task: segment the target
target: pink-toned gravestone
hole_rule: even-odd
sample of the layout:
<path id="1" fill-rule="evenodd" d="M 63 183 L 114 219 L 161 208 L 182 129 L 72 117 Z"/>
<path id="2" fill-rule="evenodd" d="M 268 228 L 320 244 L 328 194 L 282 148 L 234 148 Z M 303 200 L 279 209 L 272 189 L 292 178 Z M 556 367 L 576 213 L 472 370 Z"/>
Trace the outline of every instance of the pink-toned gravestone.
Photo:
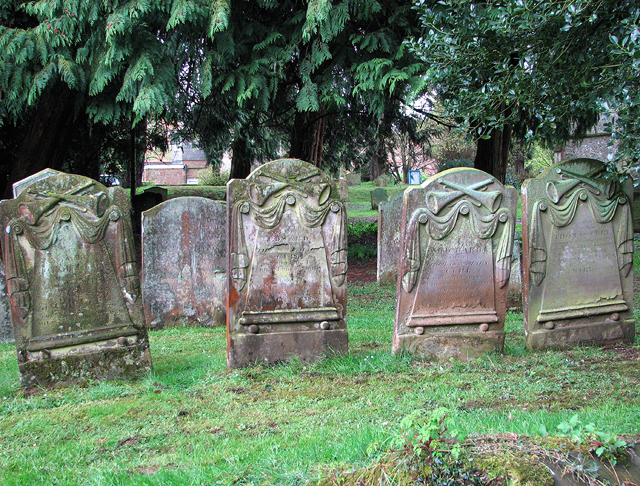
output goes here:
<path id="1" fill-rule="evenodd" d="M 280 159 L 265 164 L 250 174 L 246 180 L 231 180 L 228 185 L 228 231 L 229 279 L 227 326 L 228 348 L 228 366 L 234 368 L 261 362 L 266 363 L 295 358 L 313 360 L 333 352 L 347 352 L 346 303 L 347 240 L 346 227 L 346 183 L 331 180 L 327 175 L 308 163 L 294 159 Z"/>
<path id="2" fill-rule="evenodd" d="M 378 214 L 377 257 L 377 284 L 390 283 L 396 283 L 397 279 L 397 272 L 400 249 L 400 228 L 403 200 L 403 193 L 397 193 L 390 198 L 388 202 L 384 202 L 380 204 Z"/>
<path id="3" fill-rule="evenodd" d="M 397 302 L 393 344 L 394 352 L 404 351 L 428 357 L 444 358 L 471 359 L 490 351 L 503 349 L 507 290 L 510 273 L 514 234 L 517 193 L 513 188 L 505 187 L 493 177 L 479 170 L 461 168 L 447 170 L 428 179 L 421 186 L 405 190 L 401 230 L 401 254 L 398 272 Z"/>
<path id="4" fill-rule="evenodd" d="M 633 342 L 635 329 L 633 317 L 633 253 L 632 188 L 630 179 L 620 184 L 616 179 L 606 177 L 605 166 L 602 162 L 591 159 L 573 159 L 556 164 L 535 178 L 525 181 L 522 191 L 523 199 L 523 231 L 524 307 L 526 344 L 531 349 L 563 348 L 582 343 L 604 343 L 616 341 Z"/>
<path id="5" fill-rule="evenodd" d="M 226 324 L 226 267 L 227 263 L 226 246 L 226 208 L 219 202 L 200 197 L 179 197 L 164 202 L 142 213 L 142 276 L 143 304 L 146 321 L 151 328 L 194 325 L 209 327 Z"/>
<path id="6" fill-rule="evenodd" d="M 147 332 L 142 313 L 137 265 L 131 229 L 129 201 L 125 191 L 118 187 L 108 188 L 87 177 L 66 174 L 48 169 L 17 184 L 16 199 L 0 202 L 0 219 L 5 230 L 2 242 L 3 256 L 20 372 L 24 387 L 51 386 L 114 378 L 129 378 L 143 375 L 152 368 Z"/>

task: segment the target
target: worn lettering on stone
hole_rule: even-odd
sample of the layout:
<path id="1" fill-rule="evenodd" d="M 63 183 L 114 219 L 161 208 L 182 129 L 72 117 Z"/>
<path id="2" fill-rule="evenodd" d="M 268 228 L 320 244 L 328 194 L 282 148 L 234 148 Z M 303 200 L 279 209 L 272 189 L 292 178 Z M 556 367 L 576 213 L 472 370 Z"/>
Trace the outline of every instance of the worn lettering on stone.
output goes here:
<path id="1" fill-rule="evenodd" d="M 233 180 L 229 186 L 228 210 L 229 218 L 229 256 L 228 363 L 230 367 L 244 366 L 257 361 L 270 362 L 294 358 L 315 359 L 331 351 L 342 352 L 347 349 L 346 313 L 346 184 L 333 181 L 312 165 L 293 159 L 280 159 L 264 165 L 255 171 L 245 180 Z"/>
<path id="2" fill-rule="evenodd" d="M 19 366 L 24 386 L 51 386 L 63 383 L 81 382 L 90 379 L 125 378 L 138 376 L 150 370 L 151 363 L 146 329 L 141 308 L 141 295 L 126 192 L 120 188 L 108 188 L 86 177 L 69 175 L 49 169 L 18 183 L 20 191 L 16 199 L 0 202 L 0 216 L 5 231 L 2 246 Z"/>
<path id="3" fill-rule="evenodd" d="M 494 349 L 501 350 L 503 345 L 507 286 L 510 274 L 515 222 L 515 209 L 517 194 L 513 188 L 506 188 L 491 176 L 475 169 L 453 169 L 433 176 L 418 188 L 407 189 L 403 203 L 400 258 L 394 338 L 394 352 L 405 350 L 428 356 L 444 357 L 471 358 Z"/>
<path id="4" fill-rule="evenodd" d="M 582 342 L 601 342 L 632 339 L 634 330 L 631 312 L 632 299 L 633 225 L 631 210 L 631 193 L 630 182 L 621 185 L 617 180 L 606 177 L 604 163 L 591 159 L 573 159 L 555 165 L 535 179 L 526 181 L 523 190 L 523 216 L 525 319 L 528 346 L 534 348 L 563 347 Z"/>
<path id="5" fill-rule="evenodd" d="M 208 327 L 226 325 L 226 266 L 227 262 L 226 245 L 226 209 L 221 203 L 200 197 L 182 197 L 169 200 L 143 213 L 142 218 L 142 269 L 143 303 L 146 321 L 151 328 L 194 325 Z"/>

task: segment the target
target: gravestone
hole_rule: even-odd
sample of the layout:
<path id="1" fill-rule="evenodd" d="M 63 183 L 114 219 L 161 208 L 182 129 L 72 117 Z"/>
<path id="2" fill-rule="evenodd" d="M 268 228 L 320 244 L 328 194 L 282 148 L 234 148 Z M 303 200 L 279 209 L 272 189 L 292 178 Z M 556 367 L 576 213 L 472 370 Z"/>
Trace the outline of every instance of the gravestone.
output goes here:
<path id="1" fill-rule="evenodd" d="M 346 183 L 333 180 L 313 166 L 297 159 L 279 159 L 259 167 L 244 180 L 231 180 L 228 185 L 228 232 L 229 279 L 227 326 L 228 346 L 227 363 L 232 368 L 250 365 L 256 362 L 270 363 L 293 358 L 313 360 L 332 352 L 343 353 L 347 351 L 346 304 L 347 236 Z"/>
<path id="2" fill-rule="evenodd" d="M 20 180 L 20 191 L 16 199 L 0 202 L 0 216 L 4 229 L 3 256 L 20 372 L 24 387 L 45 387 L 115 378 L 130 378 L 142 375 L 152 368 L 146 328 L 142 313 L 135 249 L 131 229 L 130 208 L 126 192 L 119 187 L 108 188 L 89 178 L 49 170 L 30 176 L 31 185 Z"/>
<path id="3" fill-rule="evenodd" d="M 372 190 L 370 194 L 371 202 L 371 210 L 378 210 L 380 203 L 388 201 L 388 194 L 386 190 L 381 188 L 377 188 Z"/>
<path id="4" fill-rule="evenodd" d="M 623 184 L 605 177 L 605 164 L 594 159 L 573 159 L 556 164 L 535 178 L 525 181 L 523 188 L 523 227 L 524 307 L 526 346 L 532 349 L 565 348 L 579 343 L 625 341 L 632 342 L 634 337 L 633 304 L 633 227 L 631 210 L 632 188 L 630 179 Z"/>
<path id="5" fill-rule="evenodd" d="M 511 267 L 517 198 L 517 190 L 503 185 L 490 175 L 475 169 L 457 168 L 442 172 L 426 180 L 420 187 L 410 188 L 405 191 L 401 221 L 401 245 L 393 346 L 394 353 L 404 351 L 422 356 L 440 358 L 474 359 L 490 351 L 503 349 L 507 290 Z"/>
<path id="6" fill-rule="evenodd" d="M 400 251 L 400 225 L 402 217 L 403 193 L 397 193 L 392 196 L 389 201 L 380 204 L 378 214 L 377 264 L 377 284 L 390 283 L 396 283 L 397 277 L 398 259 Z"/>
<path id="7" fill-rule="evenodd" d="M 633 222 L 633 232 L 640 232 L 640 186 L 638 186 L 633 188 L 633 202 L 632 206 Z"/>
<path id="8" fill-rule="evenodd" d="M 153 329 L 166 327 L 195 325 L 208 327 L 225 324 L 226 276 L 226 208 L 219 202 L 200 197 L 180 197 L 163 202 L 142 214 L 142 277 L 143 305 L 146 322 Z"/>
<path id="9" fill-rule="evenodd" d="M 373 184 L 376 187 L 386 187 L 388 184 L 388 180 L 386 176 L 385 175 L 381 175 L 374 179 Z"/>
<path id="10" fill-rule="evenodd" d="M 13 326 L 11 320 L 10 308 L 7 294 L 6 281 L 6 276 L 4 266 L 0 260 L 0 343 L 13 343 L 14 339 Z"/>
<path id="11" fill-rule="evenodd" d="M 507 310 L 513 312 L 522 312 L 523 308 L 522 273 L 522 257 L 521 244 L 517 236 L 514 241 L 514 248 L 512 254 L 511 270 L 509 282 L 507 302 Z"/>
<path id="12" fill-rule="evenodd" d="M 346 181 L 348 186 L 354 186 L 361 185 L 361 174 L 359 173 L 347 173 L 345 176 Z"/>

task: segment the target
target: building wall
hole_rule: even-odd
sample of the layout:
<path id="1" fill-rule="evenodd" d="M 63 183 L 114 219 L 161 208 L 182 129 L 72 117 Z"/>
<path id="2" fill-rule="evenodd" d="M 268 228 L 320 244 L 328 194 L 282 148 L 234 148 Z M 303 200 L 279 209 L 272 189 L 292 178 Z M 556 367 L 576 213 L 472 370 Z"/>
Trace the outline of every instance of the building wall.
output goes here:
<path id="1" fill-rule="evenodd" d="M 147 164 L 144 168 L 142 178 L 142 182 L 152 182 L 158 185 L 177 185 L 186 184 L 187 172 L 187 167 L 183 164 Z"/>

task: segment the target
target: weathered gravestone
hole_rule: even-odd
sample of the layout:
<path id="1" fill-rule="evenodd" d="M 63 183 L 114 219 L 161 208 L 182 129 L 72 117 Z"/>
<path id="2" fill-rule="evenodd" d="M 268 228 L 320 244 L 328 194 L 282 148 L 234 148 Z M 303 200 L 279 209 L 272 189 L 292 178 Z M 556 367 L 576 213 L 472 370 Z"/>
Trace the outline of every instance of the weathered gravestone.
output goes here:
<path id="1" fill-rule="evenodd" d="M 504 342 L 504 320 L 506 312 L 506 295 L 510 273 L 514 234 L 517 193 L 513 188 L 505 187 L 490 175 L 475 169 L 458 168 L 445 171 L 428 179 L 419 187 L 406 189 L 404 197 L 401 234 L 402 247 L 399 273 L 393 347 L 394 352 L 406 351 L 424 356 L 442 358 L 472 359 L 492 350 L 502 351 Z"/>
<path id="2" fill-rule="evenodd" d="M 524 182 L 523 189 L 523 229 L 524 305 L 526 344 L 531 349 L 562 348 L 583 342 L 603 343 L 620 340 L 633 341 L 635 323 L 632 318 L 633 294 L 633 230 L 631 210 L 631 181 L 621 184 L 614 180 L 605 178 L 605 165 L 599 161 L 591 159 L 573 159 L 556 164 L 536 178 Z"/>
<path id="3" fill-rule="evenodd" d="M 347 240 L 346 183 L 333 181 L 311 164 L 295 159 L 281 159 L 267 163 L 250 174 L 246 180 L 233 180 L 228 183 L 229 259 L 229 282 L 227 323 L 228 343 L 228 366 L 234 368 L 261 362 L 274 362 L 294 358 L 312 360 L 332 352 L 347 352 L 346 302 Z"/>
<path id="4" fill-rule="evenodd" d="M 388 201 L 388 194 L 386 190 L 381 188 L 377 188 L 372 190 L 370 194 L 371 202 L 371 210 L 378 210 L 380 203 Z"/>
<path id="5" fill-rule="evenodd" d="M 6 276 L 3 263 L 0 261 L 0 343 L 13 343 L 14 339 L 13 326 L 11 320 L 10 308 L 7 294 L 6 281 Z"/>
<path id="6" fill-rule="evenodd" d="M 352 186 L 361 185 L 361 174 L 359 173 L 347 173 L 345 176 L 346 181 L 348 185 L 348 186 Z"/>
<path id="7" fill-rule="evenodd" d="M 383 203 L 379 206 L 378 217 L 377 260 L 377 284 L 390 283 L 396 283 L 397 277 L 398 260 L 400 251 L 400 230 L 402 215 L 403 193 L 397 193 L 392 196 L 388 202 Z"/>
<path id="8" fill-rule="evenodd" d="M 522 312 L 523 308 L 522 273 L 522 257 L 521 244 L 519 240 L 519 236 L 516 234 L 512 256 L 511 269 L 508 289 L 507 306 L 507 311 L 518 312 Z"/>
<path id="9" fill-rule="evenodd" d="M 208 326 L 225 325 L 227 244 L 226 239 L 226 208 L 219 202 L 200 197 L 180 197 L 163 202 L 142 214 L 142 278 L 143 304 L 146 321 L 151 328 L 192 325 Z"/>
<path id="10" fill-rule="evenodd" d="M 142 313 L 139 282 L 129 212 L 128 198 L 124 190 L 118 187 L 108 188 L 89 178 L 49 170 L 30 177 L 31 184 L 18 183 L 20 190 L 16 199 L 0 202 L 0 218 L 5 229 L 2 244 L 7 286 L 22 382 L 25 387 L 78 383 L 91 379 L 129 378 L 141 375 L 152 369 L 146 328 Z"/>
<path id="11" fill-rule="evenodd" d="M 373 185 L 376 187 L 386 187 L 388 184 L 388 180 L 386 176 L 385 175 L 381 175 L 379 176 L 373 180 Z"/>

